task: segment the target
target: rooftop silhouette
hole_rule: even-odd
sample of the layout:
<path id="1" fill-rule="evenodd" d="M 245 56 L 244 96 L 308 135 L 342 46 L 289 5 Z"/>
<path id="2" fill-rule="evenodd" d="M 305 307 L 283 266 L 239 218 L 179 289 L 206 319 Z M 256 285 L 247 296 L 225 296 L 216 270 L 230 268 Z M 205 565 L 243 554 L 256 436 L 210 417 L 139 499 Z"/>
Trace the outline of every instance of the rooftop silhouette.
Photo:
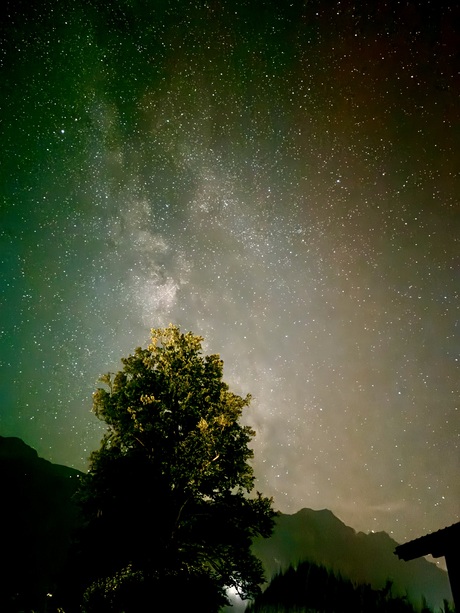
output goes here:
<path id="1" fill-rule="evenodd" d="M 404 544 L 400 545 L 395 548 L 395 553 L 401 559 L 407 561 L 415 559 L 422 556 L 431 555 L 436 558 L 445 557 L 452 593 L 456 610 L 460 610 L 460 521 L 452 525 L 421 537 Z"/>

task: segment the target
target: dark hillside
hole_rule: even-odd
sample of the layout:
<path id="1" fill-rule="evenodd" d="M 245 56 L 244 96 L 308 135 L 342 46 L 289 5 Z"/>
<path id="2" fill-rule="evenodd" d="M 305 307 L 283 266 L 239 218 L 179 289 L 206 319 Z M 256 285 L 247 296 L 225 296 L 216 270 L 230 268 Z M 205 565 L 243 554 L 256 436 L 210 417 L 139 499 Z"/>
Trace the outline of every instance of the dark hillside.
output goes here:
<path id="1" fill-rule="evenodd" d="M 441 607 L 445 598 L 451 601 L 452 597 L 447 573 L 423 558 L 407 562 L 402 561 L 393 553 L 397 543 L 385 532 L 365 534 L 348 527 L 329 510 L 316 511 L 309 509 L 303 509 L 292 515 L 281 514 L 277 519 L 274 533 L 270 539 L 256 541 L 254 547 L 256 555 L 263 561 L 268 579 L 283 570 L 304 560 L 312 561 L 360 583 L 370 583 L 374 589 L 382 589 L 389 578 L 393 583 L 394 594 L 407 595 L 415 602 L 421 602 L 422 596 L 426 597 L 428 603 L 435 608 Z"/>
<path id="2" fill-rule="evenodd" d="M 70 540 L 70 535 L 77 523 L 77 511 L 71 499 L 79 483 L 80 472 L 71 468 L 55 464 L 38 457 L 37 452 L 17 437 L 0 437 L 0 483 L 2 494 L 1 515 L 3 568 L 0 587 L 0 612 L 14 612 L 43 606 L 47 593 L 53 590 L 54 578 L 65 560 Z"/>

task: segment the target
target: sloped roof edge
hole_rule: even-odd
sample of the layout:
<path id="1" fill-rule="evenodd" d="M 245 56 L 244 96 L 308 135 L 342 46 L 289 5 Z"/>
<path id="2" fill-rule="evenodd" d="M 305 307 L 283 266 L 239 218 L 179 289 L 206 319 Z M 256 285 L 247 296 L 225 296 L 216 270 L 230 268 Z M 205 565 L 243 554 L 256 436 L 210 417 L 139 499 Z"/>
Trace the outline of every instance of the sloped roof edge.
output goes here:
<path id="1" fill-rule="evenodd" d="M 395 553 L 401 559 L 407 561 L 415 559 L 422 556 L 431 555 L 435 558 L 445 556 L 451 551 L 460 549 L 460 521 L 450 526 L 395 547 Z"/>

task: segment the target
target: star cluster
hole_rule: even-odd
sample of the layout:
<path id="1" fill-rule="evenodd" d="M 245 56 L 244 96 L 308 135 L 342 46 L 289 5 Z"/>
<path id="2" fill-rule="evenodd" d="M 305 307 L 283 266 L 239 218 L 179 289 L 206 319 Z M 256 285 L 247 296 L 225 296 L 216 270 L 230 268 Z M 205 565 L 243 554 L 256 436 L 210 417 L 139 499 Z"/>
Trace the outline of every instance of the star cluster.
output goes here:
<path id="1" fill-rule="evenodd" d="M 89 410 L 98 375 L 118 368 L 120 358 L 148 341 L 149 329 L 173 322 L 205 337 L 205 350 L 223 355 L 226 381 L 238 392 L 255 397 L 246 419 L 256 430 L 254 464 L 260 490 L 274 497 L 277 508 L 290 513 L 304 506 L 332 509 L 345 522 L 361 530 L 385 530 L 401 541 L 458 521 L 459 500 L 458 325 L 459 257 L 459 95 L 457 7 L 390 3 L 236 1 L 168 2 L 82 0 L 68 4 L 50 1 L 28 7 L 7 1 L 1 27 L 2 91 L 1 320 L 1 434 L 20 436 L 50 460 L 83 468 L 104 431 Z"/>

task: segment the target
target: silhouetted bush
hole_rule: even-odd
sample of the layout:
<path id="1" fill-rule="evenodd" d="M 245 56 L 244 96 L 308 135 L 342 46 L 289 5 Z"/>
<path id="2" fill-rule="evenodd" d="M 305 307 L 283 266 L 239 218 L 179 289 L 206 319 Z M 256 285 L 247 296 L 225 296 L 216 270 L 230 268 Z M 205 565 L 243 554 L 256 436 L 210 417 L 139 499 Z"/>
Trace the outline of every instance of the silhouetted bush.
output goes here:
<path id="1" fill-rule="evenodd" d="M 285 571 L 276 575 L 263 593 L 247 608 L 246 613 L 341 613 L 346 610 L 360 613 L 415 613 L 416 609 L 405 597 L 393 596 L 390 581 L 380 590 L 373 589 L 369 584 L 356 584 L 349 580 L 328 570 L 324 567 L 305 560 L 295 568 L 291 566 Z"/>

